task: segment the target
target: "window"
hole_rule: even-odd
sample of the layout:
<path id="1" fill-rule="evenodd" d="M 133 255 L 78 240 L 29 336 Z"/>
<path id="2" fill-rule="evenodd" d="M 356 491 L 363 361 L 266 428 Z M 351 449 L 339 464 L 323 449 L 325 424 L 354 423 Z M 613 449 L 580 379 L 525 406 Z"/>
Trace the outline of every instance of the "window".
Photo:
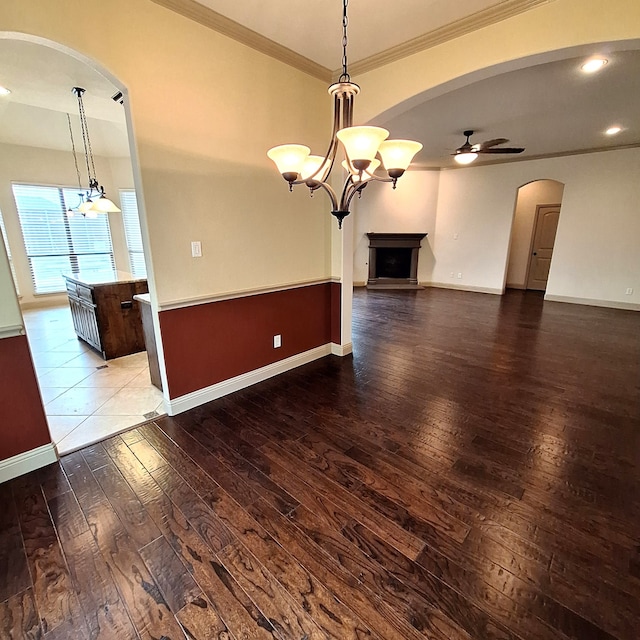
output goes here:
<path id="1" fill-rule="evenodd" d="M 147 275 L 143 249 L 136 195 L 134 190 L 120 190 L 120 200 L 125 231 L 125 235 L 128 248 L 131 268 L 131 272 L 135 277 L 146 278 Z"/>
<path id="2" fill-rule="evenodd" d="M 90 218 L 77 214 L 69 219 L 66 209 L 78 203 L 78 190 L 73 188 L 48 187 L 16 184 L 12 185 L 34 287 L 34 294 L 56 293 L 65 291 L 64 273 L 77 273 L 81 271 L 114 270 L 113 252 L 108 216 L 102 214 L 95 218 Z"/>
<path id="3" fill-rule="evenodd" d="M 0 211 L 0 232 L 3 238 L 7 254 L 12 275 L 16 290 L 19 295 L 19 292 L 17 278 L 8 241 L 8 238 L 3 218 Z"/>

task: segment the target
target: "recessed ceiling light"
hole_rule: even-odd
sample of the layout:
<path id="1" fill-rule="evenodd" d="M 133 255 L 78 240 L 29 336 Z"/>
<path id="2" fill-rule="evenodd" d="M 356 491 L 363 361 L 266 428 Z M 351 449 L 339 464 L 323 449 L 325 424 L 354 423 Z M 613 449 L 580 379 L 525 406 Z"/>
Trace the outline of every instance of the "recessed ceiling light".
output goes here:
<path id="1" fill-rule="evenodd" d="M 619 126 L 612 126 L 605 131 L 606 134 L 610 136 L 616 135 L 622 131 L 622 128 Z"/>
<path id="2" fill-rule="evenodd" d="M 12 92 L 10 90 L 2 86 L 0 86 L 0 96 L 3 96 L 8 95 Z"/>
<path id="3" fill-rule="evenodd" d="M 599 70 L 607 64 L 609 60 L 602 58 L 593 58 L 582 64 L 581 69 L 586 73 L 593 73 Z"/>

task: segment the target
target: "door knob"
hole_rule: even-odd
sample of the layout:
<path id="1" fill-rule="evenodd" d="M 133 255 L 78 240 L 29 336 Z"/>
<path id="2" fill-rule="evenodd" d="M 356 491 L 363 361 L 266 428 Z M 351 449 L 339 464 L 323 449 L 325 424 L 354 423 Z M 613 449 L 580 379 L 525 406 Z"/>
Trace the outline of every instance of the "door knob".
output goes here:
<path id="1" fill-rule="evenodd" d="M 533 252 L 533 255 L 536 256 L 537 254 L 537 252 Z"/>

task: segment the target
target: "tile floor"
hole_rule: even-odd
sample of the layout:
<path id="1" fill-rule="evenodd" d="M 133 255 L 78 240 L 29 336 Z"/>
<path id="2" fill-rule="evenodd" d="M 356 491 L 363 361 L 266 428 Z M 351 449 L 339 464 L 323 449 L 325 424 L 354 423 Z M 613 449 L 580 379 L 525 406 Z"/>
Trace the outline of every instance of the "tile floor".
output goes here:
<path id="1" fill-rule="evenodd" d="M 24 310 L 23 315 L 29 342 L 52 438 L 60 454 L 68 453 L 107 437 L 164 412 L 161 392 L 150 383 L 146 351 L 105 361 L 87 344 L 77 339 L 68 306 Z"/>

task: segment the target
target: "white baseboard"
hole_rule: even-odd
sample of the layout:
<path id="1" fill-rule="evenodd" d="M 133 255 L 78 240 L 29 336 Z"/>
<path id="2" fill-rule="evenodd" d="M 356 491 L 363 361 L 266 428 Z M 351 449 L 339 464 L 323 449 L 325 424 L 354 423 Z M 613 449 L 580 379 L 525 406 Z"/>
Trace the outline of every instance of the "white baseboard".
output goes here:
<path id="1" fill-rule="evenodd" d="M 421 287 L 422 286 L 458 290 L 491 294 L 496 295 L 503 295 L 503 289 L 496 288 L 482 287 L 452 283 L 438 282 L 420 282 Z"/>
<path id="2" fill-rule="evenodd" d="M 589 299 L 567 296 L 562 296 L 550 294 L 546 294 L 544 297 L 544 301 L 560 302 L 583 305 L 601 307 L 625 310 L 640 311 L 640 303 L 630 303 L 615 301 L 593 299 Z"/>
<path id="3" fill-rule="evenodd" d="M 353 346 L 351 342 L 343 345 L 340 345 L 335 343 L 331 343 L 331 354 L 338 356 L 345 356 L 351 354 L 353 350 Z"/>
<path id="4" fill-rule="evenodd" d="M 58 459 L 54 444 L 50 443 L 17 455 L 0 462 L 0 483 L 2 483 L 24 474 L 53 463 L 57 461 Z"/>
<path id="5" fill-rule="evenodd" d="M 359 287 L 365 287 L 366 285 L 366 281 L 353 281 L 353 286 L 354 288 Z"/>
<path id="6" fill-rule="evenodd" d="M 331 354 L 333 350 L 333 345 L 329 343 L 321 346 L 235 377 L 196 391 L 164 402 L 168 415 L 172 416 L 260 382 L 272 377 Z"/>

